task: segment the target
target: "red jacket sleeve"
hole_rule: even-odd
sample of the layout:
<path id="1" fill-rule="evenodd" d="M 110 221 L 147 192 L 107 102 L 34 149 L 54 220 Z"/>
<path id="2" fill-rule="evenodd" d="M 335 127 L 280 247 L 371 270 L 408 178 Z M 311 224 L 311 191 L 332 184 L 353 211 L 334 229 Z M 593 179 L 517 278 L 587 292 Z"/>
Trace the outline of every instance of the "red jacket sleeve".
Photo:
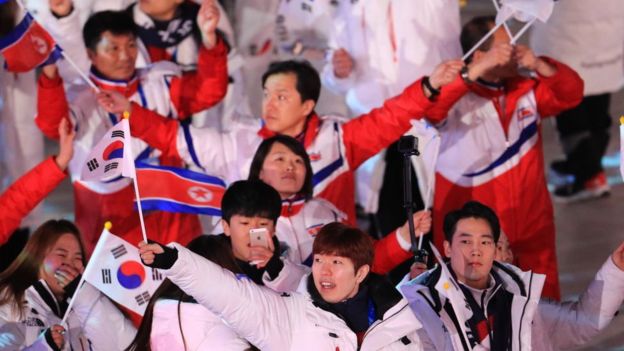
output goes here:
<path id="1" fill-rule="evenodd" d="M 404 90 L 401 94 L 385 101 L 382 107 L 373 109 L 368 113 L 351 120 L 343 125 L 343 134 L 348 160 L 353 170 L 362 163 L 388 146 L 411 128 L 411 119 L 419 119 L 423 117 L 426 111 L 431 105 L 431 101 L 424 96 L 420 79 Z"/>
<path id="2" fill-rule="evenodd" d="M 441 92 L 440 94 L 427 112 L 426 119 L 435 124 L 439 123 L 446 118 L 450 110 L 464 95 L 470 91 L 469 87 L 459 75 L 458 75 L 453 82 L 441 88 Z"/>
<path id="3" fill-rule="evenodd" d="M 384 275 L 388 273 L 406 260 L 412 257 L 412 253 L 401 248 L 394 232 L 375 242 L 374 245 L 374 259 L 371 271 L 378 274 Z"/>
<path id="4" fill-rule="evenodd" d="M 553 59 L 546 57 L 541 57 L 543 60 L 556 67 L 557 71 L 552 77 L 544 77 L 540 76 L 534 90 L 539 114 L 544 117 L 553 116 L 578 105 L 583 100 L 584 83 L 578 73 L 566 65 Z"/>
<path id="5" fill-rule="evenodd" d="M 57 75 L 56 79 L 49 79 L 43 73 L 38 77 L 37 96 L 37 114 L 35 121 L 40 130 L 49 138 L 54 139 L 59 139 L 58 128 L 63 118 L 68 118 L 69 114 L 69 109 L 61 77 Z"/>
<path id="6" fill-rule="evenodd" d="M 13 231 L 19 227 L 21 220 L 65 178 L 66 174 L 59 169 L 52 156 L 38 165 L 20 178 L 5 191 L 0 197 L 0 211 L 2 214 L 0 217 L 0 245 L 6 243 Z"/>
<path id="7" fill-rule="evenodd" d="M 161 151 L 164 157 L 171 158 L 180 159 L 177 149 L 177 136 L 179 125 L 177 120 L 167 118 L 151 110 L 144 108 L 136 103 L 132 102 L 131 105 L 130 123 L 131 133 L 133 137 L 140 138 L 152 147 Z"/>
<path id="8" fill-rule="evenodd" d="M 227 46 L 220 36 L 214 48 L 208 50 L 203 45 L 200 47 L 197 70 L 184 74 L 180 77 L 173 78 L 171 83 L 170 90 L 171 101 L 177 110 L 180 119 L 184 119 L 192 114 L 206 109 L 220 102 L 224 97 L 227 91 L 228 82 L 227 59 Z"/>

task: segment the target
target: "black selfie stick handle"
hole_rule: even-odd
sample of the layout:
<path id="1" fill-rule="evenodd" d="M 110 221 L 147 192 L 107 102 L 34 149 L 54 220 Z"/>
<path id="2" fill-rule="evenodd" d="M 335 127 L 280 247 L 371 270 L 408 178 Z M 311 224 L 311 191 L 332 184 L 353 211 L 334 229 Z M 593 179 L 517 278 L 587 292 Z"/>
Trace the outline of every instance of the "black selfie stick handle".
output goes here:
<path id="1" fill-rule="evenodd" d="M 417 149 L 417 138 L 408 134 L 407 136 L 402 136 L 399 144 L 403 146 L 399 148 L 403 156 L 403 176 L 404 194 L 403 192 L 404 207 L 406 210 L 410 237 L 411 247 L 416 262 L 426 263 L 428 255 L 426 250 L 418 248 L 415 232 L 414 222 L 413 218 L 414 208 L 412 196 L 412 184 L 411 180 L 412 170 L 411 156 L 418 155 L 420 154 Z M 406 145 L 410 145 L 412 147 L 406 147 Z"/>

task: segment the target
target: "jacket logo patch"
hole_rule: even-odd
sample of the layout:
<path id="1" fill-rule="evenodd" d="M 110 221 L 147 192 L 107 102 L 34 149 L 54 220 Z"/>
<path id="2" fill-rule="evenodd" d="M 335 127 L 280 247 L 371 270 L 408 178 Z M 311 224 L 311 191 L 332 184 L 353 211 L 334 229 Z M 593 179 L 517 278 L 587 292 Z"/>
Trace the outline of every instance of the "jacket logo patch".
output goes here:
<path id="1" fill-rule="evenodd" d="M 320 223 L 307 228 L 307 230 L 308 234 L 314 237 L 315 237 L 324 225 L 323 223 Z"/>
<path id="2" fill-rule="evenodd" d="M 526 107 L 522 107 L 517 110 L 518 120 L 522 120 L 535 115 L 535 113 L 532 108 Z"/>
<path id="3" fill-rule="evenodd" d="M 311 162 L 318 161 L 321 159 L 321 155 L 320 152 L 315 152 L 317 153 L 310 153 L 309 156 Z"/>

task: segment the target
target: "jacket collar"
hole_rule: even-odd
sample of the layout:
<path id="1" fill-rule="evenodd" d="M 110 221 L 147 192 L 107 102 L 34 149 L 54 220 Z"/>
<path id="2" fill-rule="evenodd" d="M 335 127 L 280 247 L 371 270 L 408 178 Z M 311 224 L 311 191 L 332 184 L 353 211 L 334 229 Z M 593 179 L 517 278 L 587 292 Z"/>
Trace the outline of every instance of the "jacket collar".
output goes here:
<path id="1" fill-rule="evenodd" d="M 385 313 L 402 300 L 401 295 L 389 281 L 384 277 L 370 272 L 369 275 L 361 284 L 361 289 L 363 285 L 366 288 L 367 292 L 375 307 L 375 316 L 377 320 L 383 320 Z M 309 274 L 307 281 L 307 291 L 314 304 L 318 307 L 334 314 L 344 320 L 343 316 L 336 312 L 331 303 L 324 301 L 315 286 L 312 274 Z"/>
<path id="2" fill-rule="evenodd" d="M 64 302 L 58 302 L 56 298 L 47 284 L 44 279 L 41 279 L 32 285 L 32 289 L 40 296 L 42 300 L 58 318 L 62 318 L 68 305 Z"/>
<path id="3" fill-rule="evenodd" d="M 128 80 L 117 80 L 109 79 L 103 76 L 96 68 L 92 66 L 90 70 L 89 77 L 97 86 L 103 90 L 112 91 L 116 91 L 122 94 L 127 98 L 131 97 L 133 95 L 138 91 L 139 87 L 139 80 L 136 71 L 132 77 Z"/>
<path id="4" fill-rule="evenodd" d="M 280 216 L 288 218 L 289 217 L 297 215 L 302 210 L 305 205 L 306 201 L 305 196 L 297 194 L 282 200 L 282 205 L 281 212 Z"/>
<path id="5" fill-rule="evenodd" d="M 318 133 L 321 121 L 316 112 L 313 112 L 307 119 L 304 129 L 301 134 L 294 138 L 298 140 L 303 143 L 304 147 L 307 149 L 312 143 L 315 139 Z M 258 132 L 258 135 L 263 139 L 267 139 L 278 134 L 270 130 L 264 125 Z"/>

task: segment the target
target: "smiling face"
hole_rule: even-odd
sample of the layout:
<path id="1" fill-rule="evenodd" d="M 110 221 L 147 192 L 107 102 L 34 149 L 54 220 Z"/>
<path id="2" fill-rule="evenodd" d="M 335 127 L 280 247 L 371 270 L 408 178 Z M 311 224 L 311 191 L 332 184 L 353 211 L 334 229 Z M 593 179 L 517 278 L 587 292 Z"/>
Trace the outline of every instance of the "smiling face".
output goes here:
<path id="1" fill-rule="evenodd" d="M 136 42 L 136 38 L 130 34 L 114 35 L 109 30 L 102 33 L 101 38 L 96 47 L 96 50 L 87 49 L 88 55 L 94 67 L 106 78 L 114 80 L 128 80 L 134 75 L 135 69 L 135 64 L 138 53 Z"/>
<path id="2" fill-rule="evenodd" d="M 356 295 L 358 291 L 360 283 L 365 279 L 370 269 L 369 265 L 363 265 L 356 271 L 353 263 L 351 259 L 345 257 L 328 254 L 314 254 L 314 260 L 312 266 L 312 273 L 315 286 L 324 300 L 330 303 L 337 303 L 343 301 Z"/>
<path id="3" fill-rule="evenodd" d="M 236 258 L 243 261 L 250 261 L 250 239 L 249 230 L 256 228 L 267 228 L 269 235 L 273 237 L 275 230 L 275 223 L 270 219 L 259 217 L 249 217 L 238 215 L 234 215 L 230 217 L 229 223 L 224 220 L 221 222 L 223 227 L 224 233 L 231 238 L 232 248 L 233 253 Z"/>
<path id="4" fill-rule="evenodd" d="M 39 277 L 40 279 L 44 279 L 54 294 L 58 296 L 64 294 L 63 288 L 59 286 L 55 276 L 56 271 L 66 266 L 69 266 L 81 272 L 83 268 L 82 257 L 82 251 L 79 242 L 73 234 L 67 233 L 60 236 L 59 238 L 46 255 L 40 268 Z"/>
<path id="5" fill-rule="evenodd" d="M 266 80 L 263 89 L 262 112 L 262 118 L 267 128 L 273 132 L 294 137 L 301 133 L 304 129 L 306 118 L 312 111 L 315 105 L 312 100 L 301 101 L 301 96 L 296 88 L 297 78 L 294 73 L 279 73 L 269 76 Z"/>
<path id="6" fill-rule="evenodd" d="M 306 175 L 306 170 L 305 161 L 283 144 L 275 142 L 272 146 L 263 163 L 259 176 L 262 181 L 271 186 L 280 193 L 282 200 L 300 192 L 304 183 Z"/>
<path id="7" fill-rule="evenodd" d="M 470 287 L 477 289 L 482 289 L 487 288 L 496 250 L 496 246 L 492 233 L 492 229 L 485 219 L 471 217 L 462 219 L 457 222 L 456 229 L 452 237 L 452 242 L 444 241 L 444 248 L 446 256 L 450 258 L 451 266 L 459 281 Z"/>

